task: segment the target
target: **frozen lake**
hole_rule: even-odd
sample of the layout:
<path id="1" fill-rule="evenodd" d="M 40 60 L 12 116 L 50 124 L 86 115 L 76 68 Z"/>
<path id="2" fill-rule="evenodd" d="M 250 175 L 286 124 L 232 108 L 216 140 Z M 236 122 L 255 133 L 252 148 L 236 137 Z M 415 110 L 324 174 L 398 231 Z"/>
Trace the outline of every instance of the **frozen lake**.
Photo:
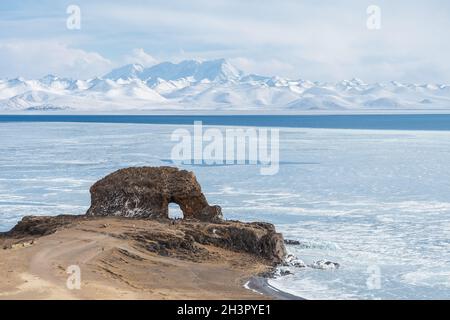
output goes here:
<path id="1" fill-rule="evenodd" d="M 432 131 L 337 129 L 291 128 L 285 127 L 280 130 L 280 172 L 273 176 L 260 176 L 259 166 L 245 165 L 211 166 L 185 166 L 186 170 L 194 170 L 210 203 L 222 205 L 225 218 L 247 220 L 264 220 L 274 223 L 286 238 L 300 241 L 302 246 L 289 246 L 289 251 L 307 263 L 322 259 L 338 262 L 341 266 L 338 270 L 292 269 L 295 274 L 270 281 L 274 286 L 306 298 L 418 298 L 450 298 L 450 131 Z M 151 166 L 170 165 L 170 153 L 174 143 L 170 141 L 171 132 L 184 124 L 69 123 L 49 122 L 0 122 L 0 231 L 9 230 L 23 215 L 83 214 L 89 206 L 89 188 L 94 181 L 117 169 L 132 166 Z M 378 275 L 380 282 L 376 288 L 366 285 Z"/>

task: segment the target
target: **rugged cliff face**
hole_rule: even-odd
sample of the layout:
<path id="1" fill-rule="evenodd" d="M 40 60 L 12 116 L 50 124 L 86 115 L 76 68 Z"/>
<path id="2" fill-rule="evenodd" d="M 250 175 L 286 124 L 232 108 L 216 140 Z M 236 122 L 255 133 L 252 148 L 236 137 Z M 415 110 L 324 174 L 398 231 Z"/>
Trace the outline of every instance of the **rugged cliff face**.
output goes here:
<path id="1" fill-rule="evenodd" d="M 168 211 L 169 202 L 178 204 L 183 212 L 184 219 L 191 219 L 203 221 L 219 221 L 222 217 L 221 208 L 217 206 L 210 206 L 201 190 L 200 185 L 197 181 L 195 175 L 191 172 L 172 167 L 142 167 L 138 168 L 130 168 L 119 170 L 107 176 L 96 183 L 91 188 L 91 206 L 86 215 L 93 216 L 119 216 L 139 218 L 169 218 Z"/>

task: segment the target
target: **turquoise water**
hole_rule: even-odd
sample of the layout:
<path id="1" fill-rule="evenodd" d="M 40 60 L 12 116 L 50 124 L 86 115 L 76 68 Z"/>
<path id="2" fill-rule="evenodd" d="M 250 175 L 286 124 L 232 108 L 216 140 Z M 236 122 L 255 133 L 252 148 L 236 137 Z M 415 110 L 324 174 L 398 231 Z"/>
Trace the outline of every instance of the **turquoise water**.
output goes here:
<path id="1" fill-rule="evenodd" d="M 389 130 L 450 130 L 450 114 L 430 114 L 428 115 L 227 115 L 214 116 L 206 115 L 0 115 L 0 122 L 65 122 L 88 123 L 118 123 L 141 124 L 160 124 L 189 125 L 196 121 L 201 121 L 207 125 L 211 125 L 256 126 L 284 127 L 301 128 L 323 128 L 346 129 L 366 129 Z"/>

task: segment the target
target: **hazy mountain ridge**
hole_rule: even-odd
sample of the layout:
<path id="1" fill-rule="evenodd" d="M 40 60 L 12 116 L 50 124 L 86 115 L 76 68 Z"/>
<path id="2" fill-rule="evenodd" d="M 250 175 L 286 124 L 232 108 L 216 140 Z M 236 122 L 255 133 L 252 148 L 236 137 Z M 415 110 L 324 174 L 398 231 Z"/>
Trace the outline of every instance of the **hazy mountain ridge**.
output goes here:
<path id="1" fill-rule="evenodd" d="M 442 84 L 409 84 L 394 82 L 368 84 L 359 79 L 346 80 L 335 83 L 325 83 L 291 79 L 274 76 L 270 77 L 244 73 L 224 59 L 205 61 L 188 60 L 177 63 L 165 62 L 146 68 L 138 64 L 127 65 L 116 69 L 101 77 L 87 80 L 60 78 L 52 74 L 36 80 L 28 80 L 21 78 L 0 80 L 0 111 L 53 110 L 96 111 L 137 110 L 256 110 L 287 110 L 291 111 L 324 110 L 366 110 L 387 109 L 391 110 L 414 109 L 424 110 L 437 109 L 450 109 L 450 86 Z"/>

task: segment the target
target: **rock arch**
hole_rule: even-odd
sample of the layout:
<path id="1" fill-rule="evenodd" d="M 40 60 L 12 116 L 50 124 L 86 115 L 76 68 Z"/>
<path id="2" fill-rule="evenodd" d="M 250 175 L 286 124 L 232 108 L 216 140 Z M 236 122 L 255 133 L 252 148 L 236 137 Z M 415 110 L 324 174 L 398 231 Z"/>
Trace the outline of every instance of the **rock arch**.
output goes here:
<path id="1" fill-rule="evenodd" d="M 168 203 L 175 203 L 179 205 L 183 213 L 183 219 L 194 219 L 204 221 L 217 221 L 222 219 L 221 206 L 210 206 L 201 190 L 200 185 L 197 181 L 195 175 L 191 172 L 173 167 L 137 167 L 118 170 L 95 183 L 90 189 L 91 197 L 91 206 L 86 214 L 90 216 L 117 216 L 147 218 L 169 218 Z"/>

